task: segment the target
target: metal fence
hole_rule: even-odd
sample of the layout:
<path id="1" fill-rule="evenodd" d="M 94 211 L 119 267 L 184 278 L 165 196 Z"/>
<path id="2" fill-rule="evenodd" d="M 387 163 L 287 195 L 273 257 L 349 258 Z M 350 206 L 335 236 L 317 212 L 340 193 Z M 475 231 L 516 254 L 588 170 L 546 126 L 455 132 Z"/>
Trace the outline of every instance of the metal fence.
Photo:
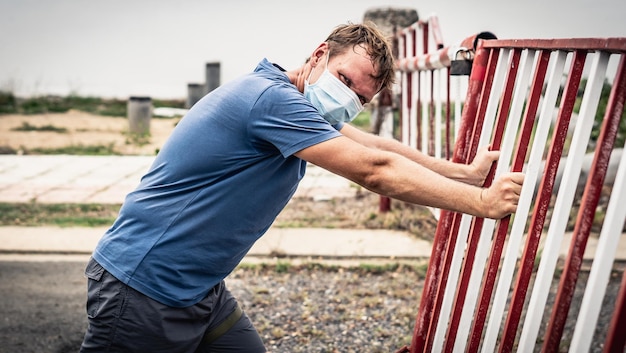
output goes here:
<path id="1" fill-rule="evenodd" d="M 461 163 L 470 163 L 479 147 L 487 145 L 502 152 L 485 184 L 487 188 L 494 178 L 506 171 L 524 171 L 526 176 L 517 212 L 512 216 L 496 221 L 442 210 L 418 312 L 410 352 L 495 352 L 554 352 L 623 351 L 626 340 L 626 275 L 614 302 L 603 300 L 610 279 L 625 271 L 615 260 L 616 250 L 622 241 L 626 216 L 626 161 L 621 152 L 624 146 L 626 83 L 626 38 L 541 39 L 513 40 L 482 39 L 484 34 L 473 36 L 460 45 L 422 52 L 416 51 L 425 35 L 418 33 L 420 26 L 411 26 L 398 32 L 401 105 L 402 141 L 431 155 Z M 450 70 L 453 60 L 472 62 L 471 75 L 451 77 Z M 600 310 L 609 311 L 610 322 L 599 323 Z M 593 239 L 595 253 L 585 252 L 589 239 Z M 572 308 L 573 297 L 583 297 L 576 306 Z M 585 281 L 578 281 L 584 265 Z"/>

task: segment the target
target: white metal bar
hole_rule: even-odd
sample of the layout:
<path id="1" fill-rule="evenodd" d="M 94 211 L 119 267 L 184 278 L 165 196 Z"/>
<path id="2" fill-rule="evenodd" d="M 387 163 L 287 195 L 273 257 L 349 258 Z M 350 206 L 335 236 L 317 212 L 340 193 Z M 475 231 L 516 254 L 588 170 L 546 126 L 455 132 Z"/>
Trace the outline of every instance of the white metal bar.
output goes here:
<path id="1" fill-rule="evenodd" d="M 442 157 L 442 143 L 443 139 L 442 136 L 445 132 L 442 128 L 442 90 L 444 79 L 443 75 L 446 71 L 439 69 L 433 73 L 434 79 L 435 77 L 433 88 L 434 92 L 435 106 L 435 149 L 434 153 L 436 158 L 441 159 Z"/>
<path id="2" fill-rule="evenodd" d="M 517 209 L 514 217 L 500 274 L 493 301 L 482 349 L 482 353 L 489 353 L 494 352 L 501 325 L 514 271 L 520 251 L 524 232 L 530 209 L 545 147 L 560 86 L 560 80 L 562 75 L 567 53 L 559 52 L 549 78 L 535 135 L 530 152 L 530 157 L 526 169 L 526 175 Z"/>
<path id="3" fill-rule="evenodd" d="M 413 71 L 411 78 L 411 92 L 410 101 L 409 118 L 406 125 L 407 129 L 408 139 L 407 144 L 415 149 L 415 135 L 417 132 L 414 126 L 414 122 L 416 118 L 417 114 L 417 109 L 419 109 L 416 102 L 418 84 L 417 86 L 419 71 Z M 416 52 L 417 40 L 417 28 L 416 31 L 409 31 L 407 35 L 407 44 L 406 48 L 408 57 L 415 58 L 412 53 Z"/>
<path id="4" fill-rule="evenodd" d="M 454 79 L 450 81 L 455 84 L 456 88 L 455 93 L 456 91 L 455 103 L 454 108 L 455 106 L 454 115 L 454 137 L 453 141 L 457 141 L 459 129 L 460 129 L 462 114 L 462 108 L 461 110 L 463 104 L 462 100 L 465 95 L 462 96 L 461 89 L 461 76 L 458 76 Z"/>
<path id="5" fill-rule="evenodd" d="M 429 127 L 429 111 L 428 107 L 429 103 L 427 99 L 430 86 L 429 84 L 430 82 L 428 73 L 425 71 L 419 71 L 421 86 L 420 84 L 421 98 L 421 106 L 418 108 L 422 110 L 421 121 L 421 149 L 424 153 L 428 154 L 429 139 L 432 132 Z M 417 122 L 415 119 L 415 125 Z"/>
<path id="6" fill-rule="evenodd" d="M 500 98 L 500 94 L 491 94 L 488 100 L 488 104 L 485 113 L 484 121 L 479 142 L 479 147 L 482 146 L 489 145 L 494 125 L 496 113 L 499 105 Z M 497 64 L 493 82 L 491 92 L 502 92 L 504 88 L 504 83 L 506 75 L 509 59 L 511 53 L 511 49 L 501 49 Z M 485 97 L 481 97 L 481 99 L 485 99 Z"/>
<path id="7" fill-rule="evenodd" d="M 592 129 L 609 58 L 608 54 L 604 53 L 599 55 L 595 55 L 582 102 L 556 200 L 553 213 L 543 249 L 540 262 L 529 303 L 520 341 L 520 347 L 522 351 L 530 351 L 534 348 L 542 318 L 544 317 L 546 309 L 546 303 L 560 251 L 561 246 L 572 206 L 584 158 Z"/>

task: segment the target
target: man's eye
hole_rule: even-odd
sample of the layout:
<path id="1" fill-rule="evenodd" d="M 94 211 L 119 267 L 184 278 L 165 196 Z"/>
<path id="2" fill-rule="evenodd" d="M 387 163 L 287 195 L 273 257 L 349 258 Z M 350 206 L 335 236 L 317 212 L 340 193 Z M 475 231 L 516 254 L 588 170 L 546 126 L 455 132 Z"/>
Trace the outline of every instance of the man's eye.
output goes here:
<path id="1" fill-rule="evenodd" d="M 345 75 L 341 74 L 340 73 L 340 77 L 342 81 L 343 81 L 345 85 L 346 83 L 346 86 L 351 87 L 352 83 Z"/>

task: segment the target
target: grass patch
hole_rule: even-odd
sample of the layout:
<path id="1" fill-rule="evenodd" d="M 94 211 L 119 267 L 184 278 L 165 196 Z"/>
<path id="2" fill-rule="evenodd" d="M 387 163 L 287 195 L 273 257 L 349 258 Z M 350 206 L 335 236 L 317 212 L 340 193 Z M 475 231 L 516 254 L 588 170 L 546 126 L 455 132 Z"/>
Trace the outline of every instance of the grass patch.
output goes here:
<path id="1" fill-rule="evenodd" d="M 65 128 L 60 127 L 56 127 L 52 125 L 34 126 L 27 122 L 23 122 L 21 126 L 14 128 L 10 129 L 13 131 L 30 131 L 47 132 L 66 133 L 69 131 Z"/>
<path id="2" fill-rule="evenodd" d="M 92 227 L 108 225 L 112 224 L 117 217 L 121 205 L 117 204 L 52 204 L 30 203 L 0 203 L 0 225 L 5 226 L 49 226 L 51 225 L 65 227 Z"/>
<path id="3" fill-rule="evenodd" d="M 369 110 L 365 109 L 357 115 L 354 120 L 350 122 L 350 124 L 363 130 L 368 131 L 370 130 L 370 124 L 371 126 L 370 119 L 371 115 Z"/>
<path id="4" fill-rule="evenodd" d="M 73 145 L 55 148 L 35 148 L 22 151 L 25 154 L 55 155 L 61 154 L 74 155 L 95 155 L 99 156 L 108 155 L 120 155 L 120 153 L 116 151 L 114 147 L 114 143 L 111 143 L 107 145 Z"/>

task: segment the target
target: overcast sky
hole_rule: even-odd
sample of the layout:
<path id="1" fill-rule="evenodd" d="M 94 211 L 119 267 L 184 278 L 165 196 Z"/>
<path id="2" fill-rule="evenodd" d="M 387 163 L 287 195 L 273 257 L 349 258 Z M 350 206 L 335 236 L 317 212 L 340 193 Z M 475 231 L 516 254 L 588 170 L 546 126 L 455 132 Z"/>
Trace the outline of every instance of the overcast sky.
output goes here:
<path id="1" fill-rule="evenodd" d="M 367 8 L 415 8 L 422 20 L 433 14 L 438 17 L 445 45 L 452 45 L 477 32 L 490 31 L 502 38 L 626 37 L 626 0 L 423 0 L 419 1 L 329 0 L 306 1 L 292 0 L 232 0 L 224 1 L 192 0 L 118 0 L 98 1 L 76 0 L 0 0 L 0 88 L 22 96 L 44 94 L 73 94 L 123 98 L 133 95 L 151 96 L 155 98 L 185 98 L 187 93 L 187 83 L 204 83 L 205 62 L 221 62 L 222 83 L 251 71 L 262 58 L 266 57 L 289 70 L 299 66 L 336 25 L 348 22 L 360 22 Z"/>

